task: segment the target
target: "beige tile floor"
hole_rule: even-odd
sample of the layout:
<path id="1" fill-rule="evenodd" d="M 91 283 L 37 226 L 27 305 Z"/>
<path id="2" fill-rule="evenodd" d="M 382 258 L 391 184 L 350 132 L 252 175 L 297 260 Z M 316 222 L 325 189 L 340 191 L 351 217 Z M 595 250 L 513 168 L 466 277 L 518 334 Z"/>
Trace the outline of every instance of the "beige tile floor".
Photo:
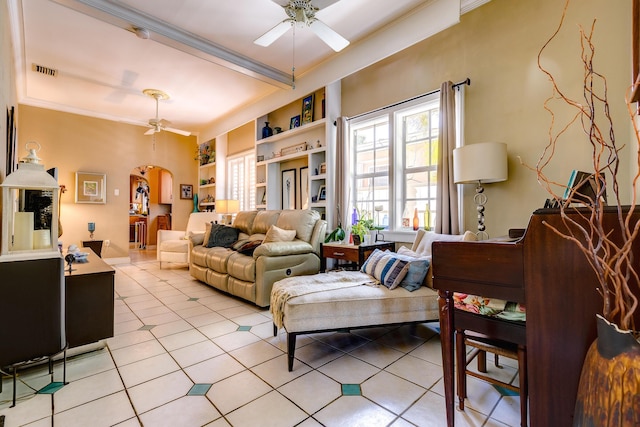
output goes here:
<path id="1" fill-rule="evenodd" d="M 35 393 L 52 381 L 44 366 L 20 370 L 17 405 L 11 409 L 12 382 L 5 375 L 0 400 L 0 417 L 4 415 L 4 426 L 80 426 L 84 427 L 115 426 L 305 426 L 445 426 L 445 416 L 438 324 L 355 330 L 350 333 L 325 333 L 299 337 L 293 373 L 287 371 L 285 333 L 273 337 L 269 311 L 221 293 L 191 278 L 185 266 L 169 265 L 161 270 L 149 251 L 132 252 L 132 263 L 116 266 L 115 337 L 106 340 L 106 346 L 70 357 L 67 364 L 67 385 L 52 394 Z M 503 396 L 494 387 L 480 380 L 468 378 L 469 398 L 464 412 L 456 411 L 456 426 L 519 426 L 519 397 Z M 513 364 L 504 359 L 505 368 L 494 371 L 504 379 L 517 382 L 517 374 Z M 53 381 L 62 381 L 62 365 L 56 364 Z"/>

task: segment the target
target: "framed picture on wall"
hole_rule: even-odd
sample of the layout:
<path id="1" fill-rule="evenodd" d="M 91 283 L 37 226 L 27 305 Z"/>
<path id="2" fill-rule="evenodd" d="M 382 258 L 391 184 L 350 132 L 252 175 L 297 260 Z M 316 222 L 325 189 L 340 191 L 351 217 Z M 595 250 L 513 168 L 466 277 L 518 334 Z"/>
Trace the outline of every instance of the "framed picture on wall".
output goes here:
<path id="1" fill-rule="evenodd" d="M 193 187 L 192 185 L 184 184 L 180 184 L 180 199 L 192 199 L 193 197 Z"/>
<path id="2" fill-rule="evenodd" d="M 106 174 L 87 172 L 76 172 L 76 186 L 75 203 L 104 204 L 106 203 Z"/>
<path id="3" fill-rule="evenodd" d="M 296 176 L 297 170 L 295 169 L 282 170 L 282 209 L 296 209 Z"/>
<path id="4" fill-rule="evenodd" d="M 300 195 L 300 201 L 298 205 L 303 209 L 309 209 L 309 170 L 308 166 L 299 168 L 299 173 L 300 177 L 299 182 L 299 190 L 298 194 Z"/>
<path id="5" fill-rule="evenodd" d="M 314 94 L 311 94 L 303 99 L 302 104 L 302 112 L 301 125 L 307 124 L 313 122 L 314 104 Z"/>

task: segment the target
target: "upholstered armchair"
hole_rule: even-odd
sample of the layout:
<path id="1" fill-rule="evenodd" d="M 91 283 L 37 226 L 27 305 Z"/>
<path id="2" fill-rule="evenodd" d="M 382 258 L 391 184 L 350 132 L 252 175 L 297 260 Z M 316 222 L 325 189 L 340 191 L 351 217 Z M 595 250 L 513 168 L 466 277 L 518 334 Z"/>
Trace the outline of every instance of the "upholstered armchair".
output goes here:
<path id="1" fill-rule="evenodd" d="M 205 233 L 205 224 L 219 219 L 219 214 L 212 212 L 196 212 L 191 213 L 185 231 L 171 230 L 158 230 L 157 235 L 157 259 L 160 263 L 160 268 L 162 268 L 162 262 L 170 262 L 188 264 L 190 256 L 189 252 L 189 236 L 193 234 Z"/>

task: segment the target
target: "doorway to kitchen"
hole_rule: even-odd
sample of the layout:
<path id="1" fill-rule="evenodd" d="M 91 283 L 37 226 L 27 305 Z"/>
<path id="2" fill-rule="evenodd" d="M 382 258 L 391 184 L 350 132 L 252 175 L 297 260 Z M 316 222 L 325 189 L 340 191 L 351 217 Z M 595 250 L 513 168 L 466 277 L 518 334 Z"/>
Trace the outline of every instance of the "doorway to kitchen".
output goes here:
<path id="1" fill-rule="evenodd" d="M 155 251 L 157 240 L 157 230 L 164 229 L 171 229 L 171 218 L 173 198 L 172 190 L 173 184 L 173 176 L 169 170 L 153 165 L 141 165 L 133 169 L 130 173 L 129 232 L 129 246 L 130 256 L 132 251 Z"/>

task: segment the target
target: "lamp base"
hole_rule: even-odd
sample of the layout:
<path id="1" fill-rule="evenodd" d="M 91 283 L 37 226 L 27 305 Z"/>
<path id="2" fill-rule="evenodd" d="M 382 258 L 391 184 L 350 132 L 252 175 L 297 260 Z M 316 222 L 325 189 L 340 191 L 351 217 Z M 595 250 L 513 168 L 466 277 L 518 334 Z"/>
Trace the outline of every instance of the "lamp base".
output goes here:
<path id="1" fill-rule="evenodd" d="M 477 240 L 485 240 L 489 238 L 488 233 L 484 230 L 486 230 L 485 221 L 484 217 L 485 205 L 487 201 L 487 197 L 484 193 L 484 188 L 479 180 L 476 187 L 476 193 L 474 197 L 474 201 L 476 204 L 478 223 L 476 236 Z"/>

